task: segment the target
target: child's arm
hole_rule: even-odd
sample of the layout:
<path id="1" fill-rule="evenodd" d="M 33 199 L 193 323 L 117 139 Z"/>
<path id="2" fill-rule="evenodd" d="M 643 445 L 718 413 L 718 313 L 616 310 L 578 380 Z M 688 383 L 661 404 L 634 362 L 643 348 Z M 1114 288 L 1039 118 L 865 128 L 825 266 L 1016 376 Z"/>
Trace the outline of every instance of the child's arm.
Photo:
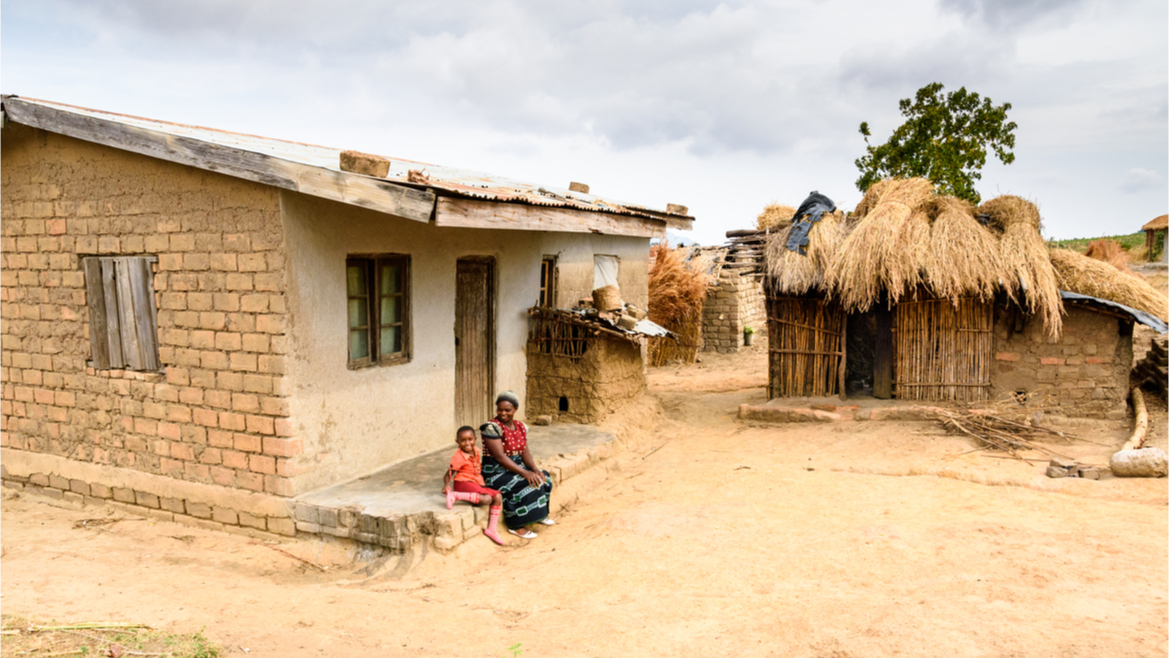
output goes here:
<path id="1" fill-rule="evenodd" d="M 448 467 L 448 469 L 444 475 L 444 477 L 442 493 L 445 494 L 450 490 L 451 484 L 452 473 L 452 469 Z"/>

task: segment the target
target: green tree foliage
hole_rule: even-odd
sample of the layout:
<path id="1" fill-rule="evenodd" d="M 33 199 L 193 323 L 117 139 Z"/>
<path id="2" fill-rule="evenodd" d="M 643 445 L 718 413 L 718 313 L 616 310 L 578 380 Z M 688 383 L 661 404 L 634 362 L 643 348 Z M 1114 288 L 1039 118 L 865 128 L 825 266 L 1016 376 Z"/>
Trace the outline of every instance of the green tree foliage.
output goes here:
<path id="1" fill-rule="evenodd" d="M 873 184 L 885 178 L 924 177 L 931 181 L 941 193 L 966 199 L 977 204 L 981 197 L 974 188 L 974 182 L 982 177 L 980 171 L 986 162 L 988 147 L 1005 164 L 1013 163 L 1016 123 L 1006 121 L 1011 106 L 1008 102 L 996 107 L 991 101 L 963 88 L 943 95 L 943 85 L 935 82 L 918 89 L 915 99 L 901 99 L 898 105 L 906 120 L 883 145 L 874 146 L 869 143 L 870 131 L 867 121 L 859 124 L 866 143 L 866 155 L 854 161 L 861 173 L 855 184 L 863 193 Z"/>

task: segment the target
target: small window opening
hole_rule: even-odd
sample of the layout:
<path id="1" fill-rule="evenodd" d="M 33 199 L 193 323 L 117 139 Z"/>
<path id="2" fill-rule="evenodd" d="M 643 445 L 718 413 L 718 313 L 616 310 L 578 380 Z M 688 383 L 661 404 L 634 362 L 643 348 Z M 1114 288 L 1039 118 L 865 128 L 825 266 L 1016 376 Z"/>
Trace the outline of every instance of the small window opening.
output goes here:
<path id="1" fill-rule="evenodd" d="M 568 398 L 562 395 L 559 399 L 559 412 L 569 412 L 569 405 Z"/>

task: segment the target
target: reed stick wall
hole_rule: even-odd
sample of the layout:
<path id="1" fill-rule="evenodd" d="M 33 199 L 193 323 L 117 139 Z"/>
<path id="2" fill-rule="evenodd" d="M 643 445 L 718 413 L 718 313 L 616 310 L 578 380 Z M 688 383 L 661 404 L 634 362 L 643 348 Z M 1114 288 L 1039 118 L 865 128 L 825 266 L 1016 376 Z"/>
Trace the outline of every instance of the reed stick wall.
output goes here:
<path id="1" fill-rule="evenodd" d="M 653 337 L 649 339 L 647 360 L 650 367 L 657 367 L 672 362 L 695 363 L 702 341 L 702 326 L 703 304 L 688 310 L 680 321 L 662 325 L 675 334 L 676 339 L 667 337 Z"/>
<path id="2" fill-rule="evenodd" d="M 948 300 L 926 300 L 904 301 L 896 305 L 894 328 L 895 363 L 894 378 L 894 394 L 897 399 L 925 401 L 983 401 L 989 397 L 992 352 L 993 304 L 965 297 L 955 305 Z"/>
<path id="3" fill-rule="evenodd" d="M 540 353 L 567 358 L 574 361 L 580 359 L 588 349 L 588 330 L 580 326 L 561 321 L 553 317 L 534 315 L 529 335 L 529 341 L 536 343 Z"/>
<path id="4" fill-rule="evenodd" d="M 845 315 L 838 305 L 818 298 L 777 296 L 769 293 L 766 301 L 768 324 L 769 374 L 768 397 L 820 397 L 837 395 L 840 391 L 840 369 L 844 355 L 844 342 Z"/>

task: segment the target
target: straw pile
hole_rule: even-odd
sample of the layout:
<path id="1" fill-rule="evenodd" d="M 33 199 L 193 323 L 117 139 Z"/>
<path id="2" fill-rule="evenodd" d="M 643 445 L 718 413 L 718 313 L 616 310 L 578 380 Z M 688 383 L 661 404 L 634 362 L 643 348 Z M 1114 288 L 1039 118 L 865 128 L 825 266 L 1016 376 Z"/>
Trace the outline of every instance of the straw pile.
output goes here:
<path id="1" fill-rule="evenodd" d="M 989 216 L 991 226 L 1001 232 L 1000 251 L 1006 273 L 1012 278 L 1004 278 L 1004 289 L 1030 313 L 1042 316 L 1048 335 L 1059 336 L 1062 325 L 1062 305 L 1054 272 L 1041 233 L 1041 221 L 1037 206 L 1016 196 L 1004 195 L 988 201 L 978 208 L 978 212 Z"/>
<path id="2" fill-rule="evenodd" d="M 1169 300 L 1138 275 L 1127 271 L 1122 271 L 1108 264 L 1066 249 L 1050 249 L 1050 259 L 1060 289 L 1110 300 L 1136 309 L 1145 311 L 1163 320 L 1169 320 Z"/>
<path id="3" fill-rule="evenodd" d="M 826 274 L 828 285 L 847 308 L 865 312 L 878 299 L 882 290 L 887 291 L 891 302 L 896 302 L 904 295 L 911 293 L 923 280 L 922 273 L 931 260 L 929 218 L 921 208 L 934 196 L 933 186 L 925 178 L 883 181 L 871 187 L 857 208 L 860 218 L 840 246 L 837 257 Z"/>
<path id="4" fill-rule="evenodd" d="M 757 216 L 757 228 L 760 230 L 777 227 L 785 223 L 790 223 L 796 211 L 796 208 L 785 204 L 772 203 L 765 207 L 763 211 Z"/>
<path id="5" fill-rule="evenodd" d="M 1132 259 L 1130 255 L 1119 242 L 1109 239 L 1099 239 L 1093 241 L 1089 244 L 1085 253 L 1087 257 L 1107 263 L 1122 271 L 1128 271 L 1128 266 Z"/>
<path id="6" fill-rule="evenodd" d="M 932 220 L 930 239 L 931 261 L 927 270 L 927 280 L 937 296 L 954 300 L 971 294 L 985 301 L 992 299 L 1001 282 L 1006 279 L 997 236 L 973 217 L 973 207 L 969 202 L 953 197 L 937 197 L 928 205 L 927 212 Z"/>
<path id="7" fill-rule="evenodd" d="M 846 223 L 842 212 L 838 211 L 834 213 L 824 213 L 819 221 L 809 231 L 806 255 L 787 249 L 786 244 L 792 228 L 790 224 L 774 234 L 765 245 L 765 260 L 774 291 L 782 294 L 801 295 L 813 289 L 821 288 L 826 284 L 824 275 L 837 255 L 845 237 Z"/>
<path id="8" fill-rule="evenodd" d="M 659 245 L 654 247 L 651 254 L 653 265 L 648 277 L 648 318 L 678 335 L 678 341 L 661 338 L 652 339 L 649 345 L 649 361 L 651 366 L 659 366 L 669 361 L 678 360 L 689 363 L 695 361 L 701 341 L 702 312 L 707 291 L 712 282 L 709 257 L 699 255 L 688 261 L 680 250 Z"/>

